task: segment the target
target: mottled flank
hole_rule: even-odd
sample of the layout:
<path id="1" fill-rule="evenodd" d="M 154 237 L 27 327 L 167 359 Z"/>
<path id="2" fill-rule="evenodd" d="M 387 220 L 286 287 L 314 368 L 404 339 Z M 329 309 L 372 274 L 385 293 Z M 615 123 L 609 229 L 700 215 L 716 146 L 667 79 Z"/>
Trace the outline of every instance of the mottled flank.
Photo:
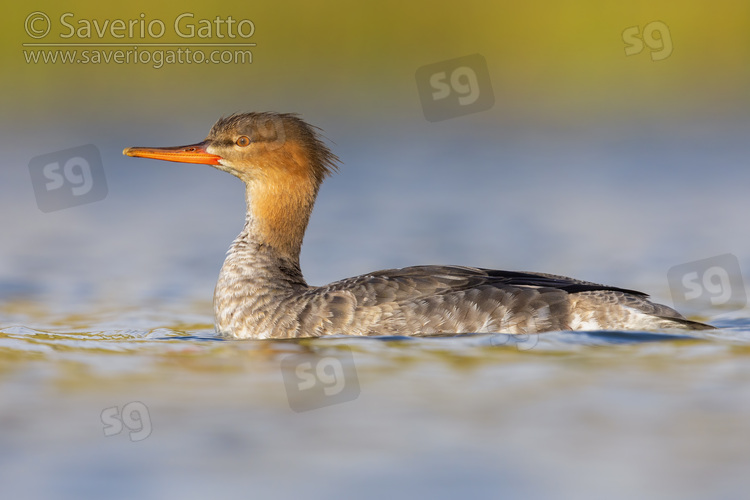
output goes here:
<path id="1" fill-rule="evenodd" d="M 319 138 L 317 130 L 293 114 L 247 113 L 220 119 L 211 130 L 204 144 L 208 163 L 220 156 L 217 167 L 242 179 L 247 187 L 247 214 L 244 229 L 231 246 L 215 289 L 214 304 L 217 331 L 233 338 L 295 338 L 342 334 L 363 336 L 376 335 L 444 335 L 466 333 L 500 333 L 523 334 L 562 330 L 631 330 L 706 329 L 712 327 L 687 320 L 671 308 L 647 301 L 647 294 L 548 274 L 512 272 L 453 266 L 422 266 L 380 271 L 318 287 L 307 286 L 298 263 L 303 236 L 322 180 L 335 169 L 337 159 Z M 129 155 L 138 156 L 138 148 L 130 148 Z"/>

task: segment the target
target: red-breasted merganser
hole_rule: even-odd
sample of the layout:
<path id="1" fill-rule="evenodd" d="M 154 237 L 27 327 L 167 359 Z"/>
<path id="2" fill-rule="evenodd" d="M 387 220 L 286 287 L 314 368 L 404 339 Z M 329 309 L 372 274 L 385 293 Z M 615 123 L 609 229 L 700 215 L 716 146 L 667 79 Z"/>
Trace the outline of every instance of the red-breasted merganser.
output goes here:
<path id="1" fill-rule="evenodd" d="M 245 227 L 230 247 L 214 292 L 215 329 L 222 335 L 238 339 L 293 338 L 332 335 L 439 335 L 467 333 L 495 333 L 528 334 L 561 330 L 621 330 L 704 329 L 712 327 L 688 320 L 671 308 L 648 301 L 645 293 L 548 274 L 504 271 L 455 266 L 420 266 L 379 271 L 317 287 L 306 284 L 299 263 L 302 241 L 321 182 L 337 168 L 338 159 L 321 140 L 317 129 L 293 114 L 245 113 L 219 119 L 203 142 L 187 146 L 160 148 L 129 147 L 123 151 L 124 155 L 180 162 L 208 164 L 234 175 L 245 183 L 247 209 Z"/>

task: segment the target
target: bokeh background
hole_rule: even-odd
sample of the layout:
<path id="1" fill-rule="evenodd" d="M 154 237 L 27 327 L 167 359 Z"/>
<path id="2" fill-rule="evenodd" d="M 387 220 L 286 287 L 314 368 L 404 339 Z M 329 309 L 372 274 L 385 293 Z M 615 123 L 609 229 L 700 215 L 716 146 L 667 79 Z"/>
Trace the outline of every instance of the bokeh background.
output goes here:
<path id="1" fill-rule="evenodd" d="M 243 187 L 238 180 L 210 168 L 122 157 L 123 147 L 189 144 L 203 139 L 217 117 L 244 111 L 296 112 L 323 129 L 343 166 L 322 188 L 303 249 L 302 266 L 309 283 L 320 284 L 377 269 L 428 263 L 543 271 L 647 291 L 662 303 L 673 304 L 666 273 L 674 266 L 725 254 L 735 254 L 742 269 L 750 269 L 750 239 L 747 229 L 750 144 L 750 2 L 648 1 L 463 2 L 444 6 L 430 2 L 187 2 L 128 2 L 117 6 L 91 1 L 13 3 L 5 5 L 0 28 L 2 67 L 0 239 L 1 380 L 5 383 L 6 460 L 31 465 L 39 454 L 48 456 L 39 485 L 15 467 L 19 491 L 42 496 L 53 490 L 78 498 L 107 492 L 110 485 L 136 484 L 125 493 L 199 493 L 206 485 L 194 479 L 180 490 L 161 482 L 160 476 L 181 477 L 177 467 L 165 471 L 132 449 L 99 479 L 65 472 L 66 452 L 84 442 L 72 463 L 83 467 L 117 455 L 112 439 L 101 438 L 100 409 L 129 401 L 126 395 L 106 403 L 107 385 L 123 392 L 130 377 L 141 380 L 131 398 L 151 398 L 156 436 L 159 423 L 169 444 L 153 460 L 197 454 L 205 443 L 210 457 L 245 460 L 245 448 L 271 454 L 283 465 L 283 451 L 297 456 L 292 469 L 308 480 L 298 443 L 310 450 L 333 439 L 332 465 L 352 460 L 343 490 L 357 491 L 368 482 L 362 470 L 396 473 L 405 492 L 466 492 L 548 493 L 563 485 L 582 497 L 619 494 L 606 485 L 620 483 L 622 495 L 658 486 L 665 496 L 701 492 L 695 483 L 676 488 L 671 481 L 693 471 L 701 479 L 722 477 L 729 494 L 743 486 L 731 466 L 749 458 L 733 448 L 707 449 L 718 440 L 707 437 L 689 450 L 712 460 L 680 463 L 683 438 L 676 430 L 648 452 L 676 465 L 656 477 L 629 482 L 639 472 L 636 449 L 613 458 L 611 469 L 597 463 L 594 435 L 572 463 L 598 467 L 602 482 L 578 484 L 555 459 L 541 460 L 544 439 L 556 446 L 561 461 L 569 441 L 532 415 L 556 408 L 574 428 L 580 407 L 597 408 L 601 389 L 584 388 L 560 366 L 548 371 L 534 363 L 515 372 L 494 362 L 468 374 L 414 353 L 420 376 L 402 368 L 416 394 L 391 387 L 397 379 L 377 379 L 358 401 L 303 421 L 272 394 L 278 378 L 242 362 L 262 362 L 245 347 L 154 346 L 145 341 L 174 334 L 211 335 L 211 293 L 226 250 L 244 218 Z M 198 19 L 252 19 L 252 64 L 75 64 L 26 62 L 34 42 L 125 43 L 124 49 L 155 40 L 100 38 L 62 40 L 59 17 L 68 11 L 68 21 L 163 20 L 168 33 L 157 42 L 182 43 L 170 28 L 177 15 L 190 12 Z M 106 176 L 107 196 L 100 201 L 45 214 L 38 207 L 27 166 L 34 157 L 90 143 L 99 148 Z M 477 53 L 486 60 L 495 101 L 490 109 L 437 122 L 425 120 L 415 75 L 420 67 Z M 395 434 L 419 450 L 420 465 L 411 476 L 393 457 L 406 452 L 390 441 L 368 456 L 360 430 L 327 425 L 377 409 L 376 400 L 388 408 L 391 425 L 408 422 L 409 435 Z M 510 405 L 536 400 L 495 430 L 501 409 L 478 402 L 493 397 L 477 379 L 505 371 L 527 383 L 554 374 L 578 389 L 571 401 L 559 395 L 540 403 L 521 385 L 499 399 Z M 637 392 L 668 371 L 665 391 L 690 392 L 692 380 L 647 363 L 632 386 L 614 384 L 613 408 L 650 408 L 677 417 L 680 406 L 660 406 L 658 395 Z M 654 420 L 639 412 L 630 425 L 613 416 L 598 428 L 602 442 L 627 447 L 629 435 L 658 436 Z M 230 401 L 242 384 L 222 378 L 223 370 L 258 373 L 257 406 L 237 409 Z M 659 21 L 668 27 L 638 54 L 626 55 L 624 31 Z M 26 17 L 37 10 L 53 20 L 49 36 L 36 41 L 23 30 Z M 698 409 L 686 433 L 715 421 L 700 412 L 714 400 L 684 400 L 684 409 Z M 748 429 L 740 424 L 745 406 L 731 407 L 734 428 L 717 441 L 729 443 Z M 200 434 L 211 422 L 210 404 L 222 409 L 226 434 Z M 264 437 L 242 435 L 244 414 L 263 422 Z M 455 470 L 465 486 L 445 486 L 434 470 Z M 230 360 L 229 364 L 170 355 L 183 350 Z M 195 387 L 201 404 L 191 406 L 189 390 L 178 391 L 176 377 Z M 457 397 L 465 410 L 432 420 L 427 416 L 451 407 Z M 86 384 L 114 366 L 122 370 L 93 389 Z M 686 310 L 704 320 L 722 319 L 722 310 Z M 549 487 L 534 483 L 533 464 L 550 474 Z M 93 421 L 95 437 L 82 428 L 63 438 L 83 417 Z M 368 347 L 368 366 L 375 372 L 388 371 Z M 514 443 L 513 453 L 497 455 L 500 436 Z M 270 492 L 277 484 L 261 474 L 251 476 Z M 214 384 L 228 387 L 225 397 L 207 396 Z M 673 51 L 661 60 L 658 45 L 667 39 Z M 611 362 L 599 360 L 590 367 L 598 376 Z M 489 461 L 506 471 L 490 481 Z M 443 392 L 430 385 L 425 372 L 444 384 Z M 480 431 L 459 431 L 463 418 Z M 285 491 L 299 496 L 304 489 L 287 483 Z M 409 415 L 428 419 L 425 431 Z M 738 384 L 748 373 L 729 370 Z M 190 42 L 226 42 L 215 36 Z M 60 414 L 54 424 L 40 415 Z M 740 303 L 731 314 L 744 316 Z"/>
<path id="2" fill-rule="evenodd" d="M 93 3 L 40 4 L 9 6 L 2 30 L 4 67 L 2 136 L 6 167 L 2 169 L 4 238 L 2 277 L 47 286 L 51 279 L 131 297 L 147 275 L 158 281 L 176 279 L 169 260 L 197 261 L 187 281 L 207 290 L 244 215 L 240 183 L 207 168 L 126 159 L 119 152 L 130 145 L 177 145 L 202 139 L 218 116 L 249 110 L 296 112 L 323 129 L 343 162 L 341 173 L 325 184 L 302 255 L 310 283 L 320 283 L 378 268 L 432 262 L 547 271 L 644 287 L 670 301 L 665 278 L 670 266 L 725 253 L 747 256 L 748 238 L 743 230 L 747 148 L 750 7 L 732 2 L 556 2 L 550 5 L 468 2 L 453 10 L 423 4 L 383 3 L 356 7 L 343 3 L 295 4 L 282 8 L 270 3 L 179 3 L 106 6 Z M 83 20 L 163 20 L 168 32 L 156 42 L 181 43 L 170 27 L 177 15 L 190 12 L 196 25 L 200 19 L 250 19 L 255 24 L 253 64 L 166 64 L 158 70 L 147 64 L 26 64 L 23 44 L 36 41 L 24 33 L 24 18 L 37 9 L 49 15 L 53 27 L 43 42 L 61 42 L 60 14 L 78 28 Z M 84 144 L 95 144 L 102 153 L 109 195 L 101 202 L 47 214 L 38 210 L 26 166 L 33 157 Z M 422 66 L 477 53 L 486 59 L 496 103 L 487 111 L 433 123 L 425 121 L 414 74 Z M 673 48 L 668 58 L 652 61 L 650 48 L 626 57 L 623 30 L 663 21 Z M 66 255 L 67 266 L 43 267 L 51 251 Z M 206 44 L 227 39 L 195 39 Z M 121 42 L 106 35 L 101 42 Z"/>

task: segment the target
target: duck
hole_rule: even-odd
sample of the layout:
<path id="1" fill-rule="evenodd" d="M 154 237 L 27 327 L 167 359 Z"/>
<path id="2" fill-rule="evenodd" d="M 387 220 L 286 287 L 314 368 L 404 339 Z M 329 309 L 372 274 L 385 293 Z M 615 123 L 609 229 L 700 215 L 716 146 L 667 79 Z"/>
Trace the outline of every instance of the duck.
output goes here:
<path id="1" fill-rule="evenodd" d="M 708 329 L 712 326 L 687 319 L 670 307 L 652 302 L 643 292 L 545 273 L 505 271 L 455 265 L 424 265 L 377 271 L 319 286 L 307 285 L 300 267 L 300 254 L 306 229 L 322 182 L 339 169 L 340 161 L 324 142 L 321 129 L 312 126 L 295 113 L 247 112 L 220 118 L 202 142 L 178 147 L 130 147 L 123 150 L 125 156 L 208 165 L 243 180 L 246 190 L 246 214 L 244 227 L 229 248 L 214 291 L 213 302 L 216 333 L 231 339 L 288 339 L 330 336 L 426 336 L 498 333 L 524 335 L 556 331 L 627 330 L 650 331 Z"/>

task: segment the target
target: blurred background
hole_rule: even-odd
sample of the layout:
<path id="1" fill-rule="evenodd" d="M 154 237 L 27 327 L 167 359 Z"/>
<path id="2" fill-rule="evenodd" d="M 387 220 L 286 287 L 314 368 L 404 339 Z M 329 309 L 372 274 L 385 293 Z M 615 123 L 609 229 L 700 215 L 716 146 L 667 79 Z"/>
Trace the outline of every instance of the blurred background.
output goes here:
<path id="1" fill-rule="evenodd" d="M 732 2 L 648 2 L 557 2 L 552 5 L 466 2 L 457 11 L 424 4 L 383 3 L 354 7 L 344 3 L 296 4 L 281 8 L 271 3 L 183 3 L 105 6 L 90 2 L 9 7 L 2 31 L 5 67 L 2 141 L 5 154 L 3 210 L 2 280 L 44 287 L 59 279 L 59 285 L 130 300 L 161 286 L 196 287 L 207 298 L 228 244 L 241 228 L 244 208 L 241 183 L 209 168 L 124 158 L 120 150 L 132 145 L 178 145 L 202 140 L 217 117 L 250 110 L 296 112 L 323 129 L 343 163 L 340 173 L 324 185 L 302 254 L 309 282 L 317 284 L 376 269 L 430 262 L 553 272 L 649 290 L 668 302 L 666 274 L 670 266 L 725 253 L 746 256 L 749 242 L 743 227 L 747 175 L 749 7 Z M 252 43 L 252 63 L 177 63 L 83 64 L 26 62 L 33 54 L 62 48 L 23 46 L 28 43 L 123 43 L 122 47 L 75 47 L 71 50 L 174 51 L 175 47 L 143 47 L 138 43 L 217 43 L 229 40 L 227 25 L 214 19 L 251 20 L 253 36 L 232 40 Z M 101 152 L 108 192 L 103 200 L 49 213 L 39 211 L 27 168 L 31 158 L 91 143 Z M 418 68 L 473 54 L 484 57 L 494 98 L 488 109 L 435 122 L 426 121 L 415 77 Z M 99 38 L 93 23 L 119 20 L 136 23 L 133 39 Z M 27 16 L 38 10 L 50 18 L 50 34 L 35 40 L 24 31 Z M 183 34 L 210 25 L 212 38 L 182 38 L 175 33 L 174 20 L 187 13 L 178 26 Z M 140 29 L 158 20 L 165 28 L 162 38 L 140 37 Z M 666 27 L 642 39 L 647 26 L 655 21 Z"/>
<path id="2" fill-rule="evenodd" d="M 49 485 L 64 485 L 63 493 L 105 493 L 111 484 L 130 484 L 121 477 L 146 471 L 150 477 L 124 492 L 203 491 L 194 486 L 173 490 L 159 482 L 159 464 L 138 467 L 142 456 L 133 450 L 98 478 L 63 475 L 66 451 L 86 442 L 74 462 L 84 468 L 112 455 L 101 449 L 102 434 L 60 437 L 86 414 L 99 434 L 105 386 L 90 389 L 92 374 L 115 369 L 106 386 L 126 390 L 126 377 L 145 379 L 152 394 L 152 418 L 161 405 L 174 426 L 166 452 L 155 457 L 198 454 L 205 440 L 209 456 L 243 458 L 243 445 L 269 453 L 281 439 L 280 449 L 299 454 L 303 435 L 338 436 L 328 419 L 355 419 L 381 402 L 395 415 L 421 415 L 432 430 L 411 444 L 426 461 L 414 474 L 400 477 L 406 493 L 430 484 L 434 495 L 442 491 L 431 468 L 454 470 L 478 495 L 498 486 L 477 464 L 540 463 L 534 451 L 523 454 L 529 439 L 543 435 L 563 454 L 569 442 L 548 428 L 541 435 L 528 426 L 513 453 L 501 456 L 481 443 L 490 435 L 509 440 L 536 405 L 510 419 L 516 427 L 493 428 L 498 421 L 480 400 L 494 399 L 494 390 L 454 372 L 452 360 L 437 365 L 438 390 L 418 375 L 413 390 L 429 394 L 416 399 L 404 388 L 389 404 L 394 379 L 376 379 L 369 393 L 380 396 L 334 407 L 347 414 L 290 415 L 282 394 L 277 408 L 278 365 L 246 368 L 249 345 L 200 348 L 194 341 L 166 347 L 156 340 L 171 335 L 211 336 L 213 286 L 231 240 L 240 231 L 244 216 L 243 186 L 238 179 L 201 165 L 167 163 L 121 156 L 125 146 L 174 146 L 203 140 L 216 118 L 243 111 L 295 112 L 321 129 L 343 164 L 339 173 L 325 182 L 303 246 L 302 268 L 311 285 L 385 268 L 433 263 L 548 272 L 650 292 L 658 302 L 674 305 L 667 272 L 676 266 L 727 254 L 735 255 L 741 269 L 750 269 L 750 235 L 746 231 L 750 182 L 750 3 L 679 1 L 464 2 L 445 7 L 432 2 L 138 2 L 108 5 L 93 1 L 7 4 L 1 22 L 0 372 L 7 396 L 3 415 L 18 426 L 15 441 L 6 434 L 1 459 L 30 463 L 38 451 L 53 457 L 46 463 Z M 32 182 L 34 159 L 91 144 L 100 155 L 103 175 L 94 179 L 98 199 L 44 212 Z M 426 444 L 467 418 L 482 430 L 471 436 L 450 435 L 471 449 L 472 461 L 435 458 Z M 533 484 L 531 469 L 507 469 L 497 477 L 513 493 L 548 493 L 555 485 L 573 487 L 568 471 L 540 461 L 552 475 L 549 488 Z M 732 474 L 727 462 L 680 462 L 652 482 L 622 483 L 685 495 L 691 489 L 668 489 L 687 470 Z M 254 411 L 234 409 L 231 389 L 244 390 L 218 373 L 226 369 L 260 374 L 253 392 L 263 395 Z M 541 410 L 557 404 L 569 424 L 580 425 L 575 403 L 598 406 L 573 374 L 569 380 L 580 400 L 539 392 Z M 351 447 L 345 439 L 331 453 L 332 464 L 352 460 L 365 470 L 392 471 L 375 455 L 361 462 L 363 442 Z M 633 397 L 633 386 L 621 387 L 619 412 L 632 402 L 679 414 L 677 405 L 666 408 L 657 393 Z M 183 62 L 156 53 L 189 49 L 220 52 L 230 62 Z M 614 493 L 607 485 L 623 480 L 615 466 L 600 470 L 603 483 L 573 490 L 583 497 Z M 222 408 L 230 431 L 205 437 L 194 426 L 211 426 L 210 404 Z M 241 439 L 244 415 L 252 414 L 268 428 L 269 437 Z M 613 420 L 598 429 L 624 447 L 630 426 L 611 414 Z M 467 413 L 436 421 L 426 417 L 460 396 Z M 534 362 L 512 375 L 527 382 L 554 373 L 565 378 L 560 366 L 549 373 Z M 683 438 L 650 452 L 666 462 L 679 456 Z M 174 375 L 196 383 L 202 402 L 196 410 Z M 725 449 L 704 453 L 717 440 L 708 437 L 691 449 L 700 455 L 738 458 Z M 229 359 L 229 368 L 214 361 L 172 359 L 173 351 Z M 22 474 L 14 485 L 43 497 L 49 490 Z M 379 374 L 384 369 L 375 347 L 367 347 L 368 362 L 359 362 Z M 680 370 L 664 390 L 695 389 Z M 738 427 L 724 435 L 728 443 L 748 429 L 738 424 L 745 406 L 732 408 Z M 721 318 L 722 310 L 680 309 L 708 321 Z M 502 399 L 510 406 L 533 397 L 523 387 Z M 118 49 L 144 62 L 105 62 Z M 613 461 L 634 474 L 633 451 Z M 344 491 L 359 491 L 363 477 L 349 475 Z M 633 421 L 656 433 L 653 420 L 639 413 Z M 577 465 L 597 466 L 592 456 L 579 451 Z M 710 401 L 681 400 L 687 408 L 705 409 Z M 302 427 L 295 439 L 284 436 L 285 424 Z M 74 50 L 77 63 L 63 62 L 61 53 Z M 203 401 L 214 385 L 230 389 Z M 55 426 L 39 412 L 62 414 Z M 744 318 L 743 303 L 730 304 L 734 314 Z M 447 87 L 448 98 L 439 104 L 434 94 Z M 150 37 L 147 29 L 164 27 L 164 36 Z M 477 90 L 473 105 L 457 101 Z M 647 377 L 640 375 L 634 387 L 648 387 Z M 342 431 L 357 443 L 359 430 Z M 86 400 L 73 411 L 65 401 Z M 232 60 L 249 49 L 252 59 Z M 254 44 L 252 47 L 218 46 L 224 43 Z M 724 482 L 730 494 L 740 483 Z M 43 435 L 60 446 L 54 453 Z M 197 382 L 205 369 L 211 382 Z M 429 368 L 420 351 L 412 355 Z"/>

